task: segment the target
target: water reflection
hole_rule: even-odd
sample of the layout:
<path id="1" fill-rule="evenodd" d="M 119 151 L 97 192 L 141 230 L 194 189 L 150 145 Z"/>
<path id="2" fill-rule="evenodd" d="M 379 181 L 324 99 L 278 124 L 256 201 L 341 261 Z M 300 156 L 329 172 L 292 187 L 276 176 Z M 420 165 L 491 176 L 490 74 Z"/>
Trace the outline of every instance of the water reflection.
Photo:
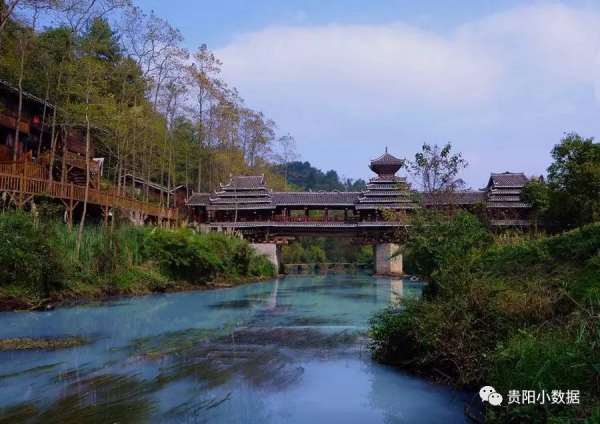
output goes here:
<path id="1" fill-rule="evenodd" d="M 27 421 L 62 422 L 224 422 L 275 423 L 285 421 L 295 423 L 339 421 L 346 422 L 462 422 L 461 400 L 448 390 L 434 386 L 371 361 L 365 347 L 368 320 L 373 313 L 389 304 L 399 304 L 402 298 L 418 295 L 421 285 L 407 280 L 374 279 L 365 275 L 327 275 L 297 277 L 209 292 L 169 294 L 122 300 L 113 303 L 36 313 L 0 313 L 0 337 L 48 337 L 83 336 L 95 341 L 91 344 L 57 351 L 0 352 L 0 419 L 9 422 Z"/>

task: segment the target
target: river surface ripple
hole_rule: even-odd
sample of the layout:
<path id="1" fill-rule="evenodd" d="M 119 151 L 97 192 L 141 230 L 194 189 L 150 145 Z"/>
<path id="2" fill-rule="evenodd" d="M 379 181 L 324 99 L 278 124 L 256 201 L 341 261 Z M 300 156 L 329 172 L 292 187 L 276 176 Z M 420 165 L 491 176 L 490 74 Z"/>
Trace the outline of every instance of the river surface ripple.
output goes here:
<path id="1" fill-rule="evenodd" d="M 432 384 L 371 360 L 367 347 L 366 332 L 373 313 L 408 296 L 419 296 L 423 285 L 408 280 L 376 278 L 365 275 L 328 274 L 313 276 L 298 276 L 226 289 L 136 297 L 43 312 L 22 312 L 0 313 L 0 338 L 85 336 L 90 341 L 87 345 L 52 351 L 22 351 L 0 352 L 0 422 L 40 422 L 81 423 L 87 422 L 280 423 L 464 423 L 463 410 L 465 394 Z"/>

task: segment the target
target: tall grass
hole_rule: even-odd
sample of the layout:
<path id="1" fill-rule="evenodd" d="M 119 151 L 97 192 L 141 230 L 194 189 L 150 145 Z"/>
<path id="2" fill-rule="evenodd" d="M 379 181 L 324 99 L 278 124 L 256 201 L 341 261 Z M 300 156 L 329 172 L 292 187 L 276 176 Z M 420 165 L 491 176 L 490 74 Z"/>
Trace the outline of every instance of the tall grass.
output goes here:
<path id="1" fill-rule="evenodd" d="M 42 298 L 61 291 L 101 290 L 111 292 L 159 289 L 169 281 L 183 281 L 194 284 L 200 284 L 213 279 L 237 279 L 249 277 L 273 276 L 277 272 L 265 257 L 257 255 L 245 240 L 220 234 L 199 234 L 187 229 L 169 230 L 165 229 L 124 226 L 111 230 L 92 225 L 86 225 L 78 255 L 76 249 L 76 232 L 70 231 L 66 225 L 56 220 L 35 223 L 30 215 L 20 212 L 0 213 L 0 237 L 4 242 L 0 244 L 0 298 L 8 293 L 31 298 Z"/>

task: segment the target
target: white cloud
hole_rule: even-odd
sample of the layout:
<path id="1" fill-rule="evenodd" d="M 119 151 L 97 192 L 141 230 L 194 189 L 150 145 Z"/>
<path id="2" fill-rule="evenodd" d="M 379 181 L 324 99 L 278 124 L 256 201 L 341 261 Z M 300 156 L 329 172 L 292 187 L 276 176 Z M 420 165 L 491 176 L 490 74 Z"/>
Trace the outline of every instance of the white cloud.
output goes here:
<path id="1" fill-rule="evenodd" d="M 306 159 L 311 159 L 311 146 L 325 134 L 333 151 L 350 142 L 356 146 L 368 136 L 416 139 L 410 146 L 412 150 L 425 140 L 442 136 L 441 142 L 459 133 L 467 144 L 458 147 L 477 158 L 486 159 L 485 149 L 494 144 L 517 145 L 523 141 L 505 139 L 525 134 L 532 146 L 538 146 L 545 158 L 554 139 L 549 141 L 535 138 L 537 128 L 544 125 L 544 136 L 576 128 L 559 128 L 556 121 L 566 116 L 565 125 L 581 124 L 576 118 L 584 107 L 597 107 L 600 99 L 600 15 L 596 11 L 576 9 L 557 4 L 516 8 L 464 24 L 447 33 L 426 31 L 402 22 L 378 25 L 343 25 L 270 27 L 256 32 L 240 35 L 216 52 L 224 63 L 224 77 L 240 89 L 250 105 L 261 108 L 280 123 L 284 130 L 301 135 Z M 475 135 L 488 134 L 488 140 L 476 140 Z M 475 129 L 471 139 L 463 132 Z M 541 164 L 533 170 L 539 173 Z M 346 174 L 355 175 L 347 169 Z"/>
<path id="2" fill-rule="evenodd" d="M 473 52 L 467 44 L 443 38 L 402 24 L 383 26 L 369 26 L 331 25 L 319 27 L 288 27 L 268 28 L 259 32 L 239 36 L 229 45 L 217 52 L 224 62 L 226 74 L 241 86 L 260 85 L 267 89 L 273 86 L 284 87 L 282 94 L 326 97 L 334 96 L 343 102 L 347 100 L 353 101 L 362 107 L 365 101 L 386 102 L 404 101 L 414 99 L 435 105 L 444 105 L 477 101 L 490 95 L 494 88 L 494 82 L 497 77 L 497 64 L 487 57 Z"/>

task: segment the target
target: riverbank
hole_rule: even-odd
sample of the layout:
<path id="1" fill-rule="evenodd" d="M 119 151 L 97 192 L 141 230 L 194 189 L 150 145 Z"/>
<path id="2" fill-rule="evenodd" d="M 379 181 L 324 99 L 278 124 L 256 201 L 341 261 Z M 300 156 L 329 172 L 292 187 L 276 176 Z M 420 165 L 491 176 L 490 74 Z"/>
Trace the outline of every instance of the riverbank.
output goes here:
<path id="1" fill-rule="evenodd" d="M 266 257 L 256 254 L 246 241 L 219 233 L 199 234 L 189 229 L 164 229 L 123 226 L 113 230 L 94 226 L 86 228 L 77 250 L 77 234 L 61 223 L 53 220 L 37 222 L 28 214 L 17 212 L 0 214 L 0 238 L 4 241 L 0 247 L 0 310 L 43 309 L 85 301 L 100 300 L 117 296 L 131 296 L 162 292 L 205 290 L 216 287 L 232 286 L 276 276 L 276 271 Z"/>
<path id="2" fill-rule="evenodd" d="M 407 265 L 429 282 L 430 290 L 422 300 L 405 302 L 405 310 L 389 309 L 375 316 L 371 324 L 372 350 L 376 359 L 397 365 L 436 381 L 477 391 L 483 386 L 492 386 L 505 398 L 502 406 L 495 407 L 485 404 L 485 421 L 493 423 L 568 422 L 597 422 L 600 417 L 600 314 L 600 224 L 593 224 L 556 236 L 531 239 L 526 235 L 494 238 L 472 215 L 460 214 L 453 219 L 428 221 L 428 227 L 418 228 L 420 236 L 407 243 Z M 575 391 L 580 395 L 577 402 L 517 402 L 514 395 L 509 403 L 509 393 L 532 391 L 539 395 Z"/>
<path id="3" fill-rule="evenodd" d="M 277 275 L 257 277 L 256 276 L 205 282 L 200 285 L 184 281 L 169 281 L 159 286 L 141 284 L 123 289 L 110 285 L 101 287 L 93 286 L 77 292 L 69 291 L 53 292 L 50 297 L 41 299 L 24 297 L 15 297 L 4 294 L 0 291 L 0 312 L 19 311 L 44 311 L 64 307 L 71 307 L 93 302 L 109 302 L 123 298 L 151 295 L 152 294 L 203 291 L 235 287 L 247 284 L 266 281 L 277 277 Z"/>

